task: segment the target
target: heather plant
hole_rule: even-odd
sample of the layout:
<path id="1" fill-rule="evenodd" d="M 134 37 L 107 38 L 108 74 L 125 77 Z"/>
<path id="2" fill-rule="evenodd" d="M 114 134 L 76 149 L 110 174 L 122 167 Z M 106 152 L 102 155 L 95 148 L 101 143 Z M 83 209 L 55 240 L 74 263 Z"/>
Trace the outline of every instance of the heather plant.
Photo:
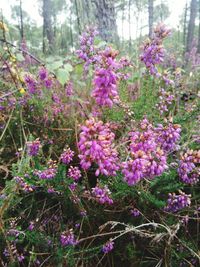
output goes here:
<path id="1" fill-rule="evenodd" d="M 0 81 L 6 86 L 0 97 L 1 120 L 0 139 L 2 143 L 0 171 L 2 175 L 0 187 L 0 257 L 2 266 L 132 266 L 180 266 L 184 263 L 199 267 L 199 218 L 200 212 L 199 189 L 199 140 L 197 119 L 199 103 L 196 98 L 192 100 L 193 110 L 186 112 L 185 102 L 178 96 L 181 86 L 187 86 L 179 68 L 174 72 L 169 73 L 161 66 L 165 56 L 163 40 L 169 35 L 169 30 L 162 24 L 155 29 L 153 38 L 144 45 L 141 59 L 147 69 L 146 73 L 134 67 L 134 63 L 123 57 L 110 45 L 97 46 L 96 39 L 97 31 L 89 27 L 80 39 L 80 49 L 73 55 L 71 64 L 63 60 L 45 64 L 38 62 L 33 65 L 34 58 L 28 63 L 23 48 L 24 57 L 19 61 L 8 45 L 0 60 L 6 67 Z M 137 91 L 134 98 L 130 98 L 130 88 Z M 133 86 L 137 81 L 137 88 Z"/>

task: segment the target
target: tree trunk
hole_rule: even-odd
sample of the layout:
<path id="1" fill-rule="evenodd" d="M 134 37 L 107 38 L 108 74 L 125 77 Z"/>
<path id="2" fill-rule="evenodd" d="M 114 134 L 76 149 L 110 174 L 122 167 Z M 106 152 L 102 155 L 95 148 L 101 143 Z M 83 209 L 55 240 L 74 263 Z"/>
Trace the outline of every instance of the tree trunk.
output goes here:
<path id="1" fill-rule="evenodd" d="M 117 29 L 116 18 L 115 7 L 114 5 L 115 1 L 113 0 L 93 0 L 94 5 L 95 3 L 96 11 L 95 15 L 97 22 L 98 28 L 101 38 L 106 41 L 115 42 L 118 38 Z"/>
<path id="2" fill-rule="evenodd" d="M 184 15 L 183 30 L 183 45 L 185 49 L 186 43 L 186 38 L 187 24 L 187 18 L 188 4 L 186 0 L 185 10 Z"/>
<path id="3" fill-rule="evenodd" d="M 84 3 L 84 5 L 85 13 L 87 17 L 86 17 L 85 21 L 87 21 L 88 25 L 92 22 L 91 6 L 91 1 L 90 0 L 86 0 L 82 2 Z"/>
<path id="4" fill-rule="evenodd" d="M 199 13 L 199 20 L 198 33 L 198 46 L 197 53 L 199 53 L 200 55 L 200 0 L 199 3 L 199 11 L 198 9 Z"/>
<path id="5" fill-rule="evenodd" d="M 79 13 L 77 0 L 75 0 L 75 6 L 77 19 L 78 31 L 80 35 L 81 33 L 81 29 L 80 18 Z"/>
<path id="6" fill-rule="evenodd" d="M 20 30 L 21 40 L 25 39 L 24 38 L 24 29 L 23 20 L 22 5 L 22 0 L 20 0 Z"/>
<path id="7" fill-rule="evenodd" d="M 191 0 L 190 11 L 190 18 L 188 26 L 188 32 L 187 39 L 186 52 L 189 52 L 191 50 L 192 46 L 192 42 L 194 37 L 195 21 L 197 13 L 197 0 Z"/>
<path id="8" fill-rule="evenodd" d="M 149 38 L 152 38 L 153 32 L 153 12 L 154 14 L 153 9 L 153 2 L 155 1 L 151 0 L 148 0 L 148 14 L 149 28 Z"/>
<path id="9" fill-rule="evenodd" d="M 71 45 L 72 49 L 74 45 L 73 41 L 73 37 L 72 24 L 72 9 L 70 9 L 70 33 Z"/>
<path id="10" fill-rule="evenodd" d="M 46 52 L 45 41 L 45 37 L 47 37 L 48 43 L 48 48 L 49 52 L 52 52 L 53 50 L 54 40 L 54 36 L 52 24 L 52 16 L 51 18 L 52 12 L 52 7 L 51 0 L 43 0 L 43 51 Z"/>
<path id="11" fill-rule="evenodd" d="M 131 35 L 131 0 L 129 0 L 128 5 L 128 16 L 129 30 L 129 54 L 131 51 L 131 42 L 132 44 Z"/>

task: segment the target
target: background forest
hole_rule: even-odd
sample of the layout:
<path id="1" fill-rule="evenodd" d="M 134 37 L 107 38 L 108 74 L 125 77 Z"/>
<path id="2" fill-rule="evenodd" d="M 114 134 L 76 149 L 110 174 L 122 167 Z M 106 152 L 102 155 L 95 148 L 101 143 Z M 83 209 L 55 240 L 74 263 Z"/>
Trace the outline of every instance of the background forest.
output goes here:
<path id="1" fill-rule="evenodd" d="M 26 267 L 66 267 L 200 267 L 200 100 L 200 0 L 30 0 L 1 0 L 0 5 L 0 222 L 0 266 L 9 267 L 21 266 Z"/>
<path id="2" fill-rule="evenodd" d="M 2 2 L 2 12 L 5 22 L 7 22 L 7 15 L 12 26 L 9 32 L 11 41 L 20 43 L 25 38 L 28 47 L 31 51 L 37 54 L 42 52 L 46 54 L 65 54 L 74 51 L 78 44 L 78 37 L 88 25 L 97 26 L 101 40 L 114 43 L 119 48 L 133 55 L 137 47 L 141 42 L 146 34 L 152 35 L 153 27 L 160 22 L 165 22 L 170 24 L 174 30 L 173 35 L 174 48 L 178 46 L 182 53 L 187 52 L 191 49 L 191 44 L 195 36 L 199 53 L 200 46 L 199 41 L 199 1 L 175 1 L 172 3 L 160 0 L 156 1 L 139 0 L 103 1 L 87 0 L 83 1 L 77 0 L 72 1 L 60 0 L 50 0 L 39 1 L 14 1 Z"/>

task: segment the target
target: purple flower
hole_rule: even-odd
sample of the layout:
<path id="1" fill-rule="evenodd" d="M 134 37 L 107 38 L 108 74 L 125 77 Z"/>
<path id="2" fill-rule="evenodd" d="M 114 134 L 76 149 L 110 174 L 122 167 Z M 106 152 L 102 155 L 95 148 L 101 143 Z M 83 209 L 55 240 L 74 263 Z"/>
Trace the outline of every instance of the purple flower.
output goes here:
<path id="1" fill-rule="evenodd" d="M 44 83 L 45 87 L 49 89 L 52 87 L 53 83 L 51 78 L 49 78 L 45 80 Z"/>
<path id="2" fill-rule="evenodd" d="M 22 190 L 28 193 L 33 192 L 35 188 L 35 186 L 27 184 L 22 177 L 16 176 L 15 175 L 14 179 L 19 185 Z"/>
<path id="3" fill-rule="evenodd" d="M 140 216 L 141 213 L 140 212 L 138 209 L 134 208 L 133 210 L 132 208 L 130 212 L 133 217 L 137 217 Z"/>
<path id="4" fill-rule="evenodd" d="M 61 234 L 60 239 L 60 241 L 62 246 L 70 246 L 68 245 L 74 246 L 78 243 L 77 240 L 76 240 L 72 230 L 68 230 L 70 231 L 67 231 Z"/>
<path id="5" fill-rule="evenodd" d="M 66 96 L 68 96 L 68 97 L 72 95 L 73 95 L 73 86 L 72 82 L 70 82 L 66 85 L 65 90 Z"/>
<path id="6" fill-rule="evenodd" d="M 77 186 L 77 183 L 73 183 L 69 185 L 69 189 L 72 191 L 76 191 L 75 190 Z"/>
<path id="7" fill-rule="evenodd" d="M 33 230 L 35 226 L 33 222 L 30 222 L 29 227 L 28 225 L 28 230 L 32 231 Z"/>
<path id="8" fill-rule="evenodd" d="M 87 215 L 87 214 L 86 210 L 82 210 L 80 213 L 80 214 L 82 217 L 86 217 Z"/>
<path id="9" fill-rule="evenodd" d="M 47 193 L 52 194 L 57 193 L 57 192 L 54 188 L 50 187 L 49 189 L 48 187 Z"/>
<path id="10" fill-rule="evenodd" d="M 48 180 L 52 179 L 56 176 L 57 170 L 56 168 L 47 168 L 49 169 L 41 170 L 36 170 L 35 173 L 40 179 L 48 179 Z"/>
<path id="11" fill-rule="evenodd" d="M 18 254 L 17 257 L 18 261 L 21 262 L 25 259 L 24 255 L 22 254 Z"/>
<path id="12" fill-rule="evenodd" d="M 81 167 L 86 170 L 91 167 L 92 163 L 97 163 L 98 167 L 95 173 L 97 177 L 100 173 L 107 176 L 115 176 L 118 169 L 119 171 L 118 154 L 116 150 L 113 145 L 113 143 L 115 136 L 113 132 L 109 129 L 109 124 L 105 124 L 101 121 L 97 121 L 96 119 L 92 118 L 86 121 L 86 125 L 81 127 L 82 130 L 80 134 L 80 139 L 78 145 L 80 153 L 79 155 Z"/>
<path id="13" fill-rule="evenodd" d="M 130 133 L 130 147 L 129 145 L 130 153 L 130 157 L 127 161 L 122 163 L 122 172 L 124 176 L 124 180 L 130 185 L 134 185 L 142 179 L 147 178 L 151 179 L 162 174 L 167 168 L 167 158 L 165 154 L 163 148 L 162 150 L 161 145 L 157 140 L 157 133 L 151 124 L 149 124 L 147 120 L 143 120 L 141 123 L 142 132 L 134 131 Z"/>
<path id="14" fill-rule="evenodd" d="M 61 102 L 61 100 L 59 96 L 55 93 L 54 94 L 53 92 L 52 99 L 55 103 L 60 104 Z"/>
<path id="15" fill-rule="evenodd" d="M 97 104 L 100 106 L 107 106 L 111 108 L 112 107 L 114 102 L 118 102 L 119 96 L 118 97 L 117 85 L 118 77 L 116 73 L 111 69 L 107 68 L 100 68 L 95 71 L 95 75 L 94 80 L 93 82 L 95 87 L 92 93 L 92 95 L 95 99 Z"/>
<path id="16" fill-rule="evenodd" d="M 179 162 L 178 173 L 181 180 L 183 182 L 187 184 L 195 184 L 199 181 L 200 173 L 200 168 L 196 165 L 200 163 L 200 151 L 196 151 L 190 150 L 186 152 L 186 153 L 181 155 L 181 159 Z"/>
<path id="17" fill-rule="evenodd" d="M 102 252 L 106 254 L 113 250 L 114 248 L 114 242 L 111 240 L 109 241 L 103 245 L 102 250 Z"/>
<path id="18" fill-rule="evenodd" d="M 48 73 L 47 69 L 46 69 L 43 67 L 42 66 L 39 70 L 39 77 L 41 81 L 42 79 L 42 81 L 46 79 L 48 77 Z"/>
<path id="19" fill-rule="evenodd" d="M 180 140 L 181 126 L 176 124 L 169 123 L 166 127 L 163 127 L 163 125 L 159 124 L 157 128 L 155 128 L 155 132 L 157 133 L 157 142 L 160 143 L 161 148 L 166 152 L 172 152 L 172 151 L 177 149 L 177 142 Z"/>
<path id="20" fill-rule="evenodd" d="M 73 151 L 69 148 L 68 148 L 65 150 L 64 151 L 61 155 L 60 158 L 61 162 L 65 164 L 69 164 L 72 160 L 74 155 L 74 151 Z"/>
<path id="21" fill-rule="evenodd" d="M 37 89 L 37 82 L 34 78 L 29 75 L 26 75 L 25 78 L 25 82 L 28 88 L 29 93 L 31 94 L 35 94 Z"/>
<path id="22" fill-rule="evenodd" d="M 172 102 L 175 98 L 173 94 L 170 94 L 170 92 L 168 92 L 162 88 L 159 91 L 159 103 L 156 104 L 156 106 L 159 111 L 159 112 L 161 116 L 164 112 L 168 112 L 168 108 L 172 103 Z"/>
<path id="23" fill-rule="evenodd" d="M 73 179 L 73 180 L 77 182 L 81 177 L 81 173 L 78 167 L 76 167 L 70 166 L 69 170 L 68 171 L 68 176 Z"/>
<path id="24" fill-rule="evenodd" d="M 39 140 L 35 140 L 35 141 L 30 142 L 32 141 L 26 143 L 28 152 L 29 157 L 30 156 L 36 156 L 38 154 L 40 146 L 41 145 Z"/>
<path id="25" fill-rule="evenodd" d="M 180 192 L 179 196 L 174 193 L 171 194 L 170 192 L 168 195 L 167 206 L 165 208 L 166 211 L 173 212 L 173 213 L 178 211 L 186 207 L 190 206 L 191 202 L 191 195 L 188 195 L 183 192 Z"/>
<path id="26" fill-rule="evenodd" d="M 149 38 L 143 46 L 143 52 L 140 57 L 141 61 L 145 64 L 146 68 L 149 70 L 150 74 L 157 78 L 162 78 L 166 84 L 171 84 L 174 82 L 170 80 L 166 74 L 162 75 L 158 70 L 157 65 L 159 65 L 164 61 L 165 51 L 163 45 L 163 39 L 169 35 L 170 34 L 170 30 L 168 30 L 164 24 L 159 24 L 154 31 L 154 35 L 150 41 Z"/>
<path id="27" fill-rule="evenodd" d="M 112 205 L 113 203 L 112 197 L 111 199 L 110 197 L 111 193 L 107 186 L 105 186 L 102 188 L 98 186 L 94 187 L 96 188 L 92 188 L 92 194 L 100 204 L 107 204 Z"/>
<path id="28" fill-rule="evenodd" d="M 95 37 L 98 33 L 96 29 L 93 27 L 88 27 L 85 32 L 84 32 L 80 38 L 80 49 L 76 51 L 77 56 L 85 62 L 84 68 L 87 73 L 89 65 L 95 62 L 96 60 L 97 49 L 94 45 L 94 41 Z"/>
<path id="29" fill-rule="evenodd" d="M 9 253 L 8 249 L 5 248 L 3 252 L 3 254 L 5 257 L 9 257 L 10 254 Z"/>

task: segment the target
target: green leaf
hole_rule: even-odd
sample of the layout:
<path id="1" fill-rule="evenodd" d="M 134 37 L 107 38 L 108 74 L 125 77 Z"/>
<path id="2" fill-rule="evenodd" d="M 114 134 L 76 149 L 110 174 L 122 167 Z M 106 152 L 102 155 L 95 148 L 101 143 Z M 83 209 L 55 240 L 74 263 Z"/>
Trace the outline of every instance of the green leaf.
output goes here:
<path id="1" fill-rule="evenodd" d="M 73 71 L 73 68 L 71 64 L 68 63 L 64 65 L 64 69 L 69 72 Z"/>
<path id="2" fill-rule="evenodd" d="M 68 71 L 65 69 L 58 69 L 57 74 L 57 78 L 59 82 L 63 85 L 69 80 L 69 71 Z"/>
<path id="3" fill-rule="evenodd" d="M 63 61 L 61 60 L 57 61 L 52 62 L 54 63 L 47 64 L 47 69 L 50 71 L 54 71 L 58 69 L 63 65 Z"/>
<path id="4" fill-rule="evenodd" d="M 24 61 L 25 59 L 21 53 L 17 53 L 16 55 L 17 61 Z"/>
<path id="5" fill-rule="evenodd" d="M 52 65 L 54 69 L 55 70 L 59 68 L 63 65 L 63 61 L 61 60 L 57 61 L 55 61 Z"/>

